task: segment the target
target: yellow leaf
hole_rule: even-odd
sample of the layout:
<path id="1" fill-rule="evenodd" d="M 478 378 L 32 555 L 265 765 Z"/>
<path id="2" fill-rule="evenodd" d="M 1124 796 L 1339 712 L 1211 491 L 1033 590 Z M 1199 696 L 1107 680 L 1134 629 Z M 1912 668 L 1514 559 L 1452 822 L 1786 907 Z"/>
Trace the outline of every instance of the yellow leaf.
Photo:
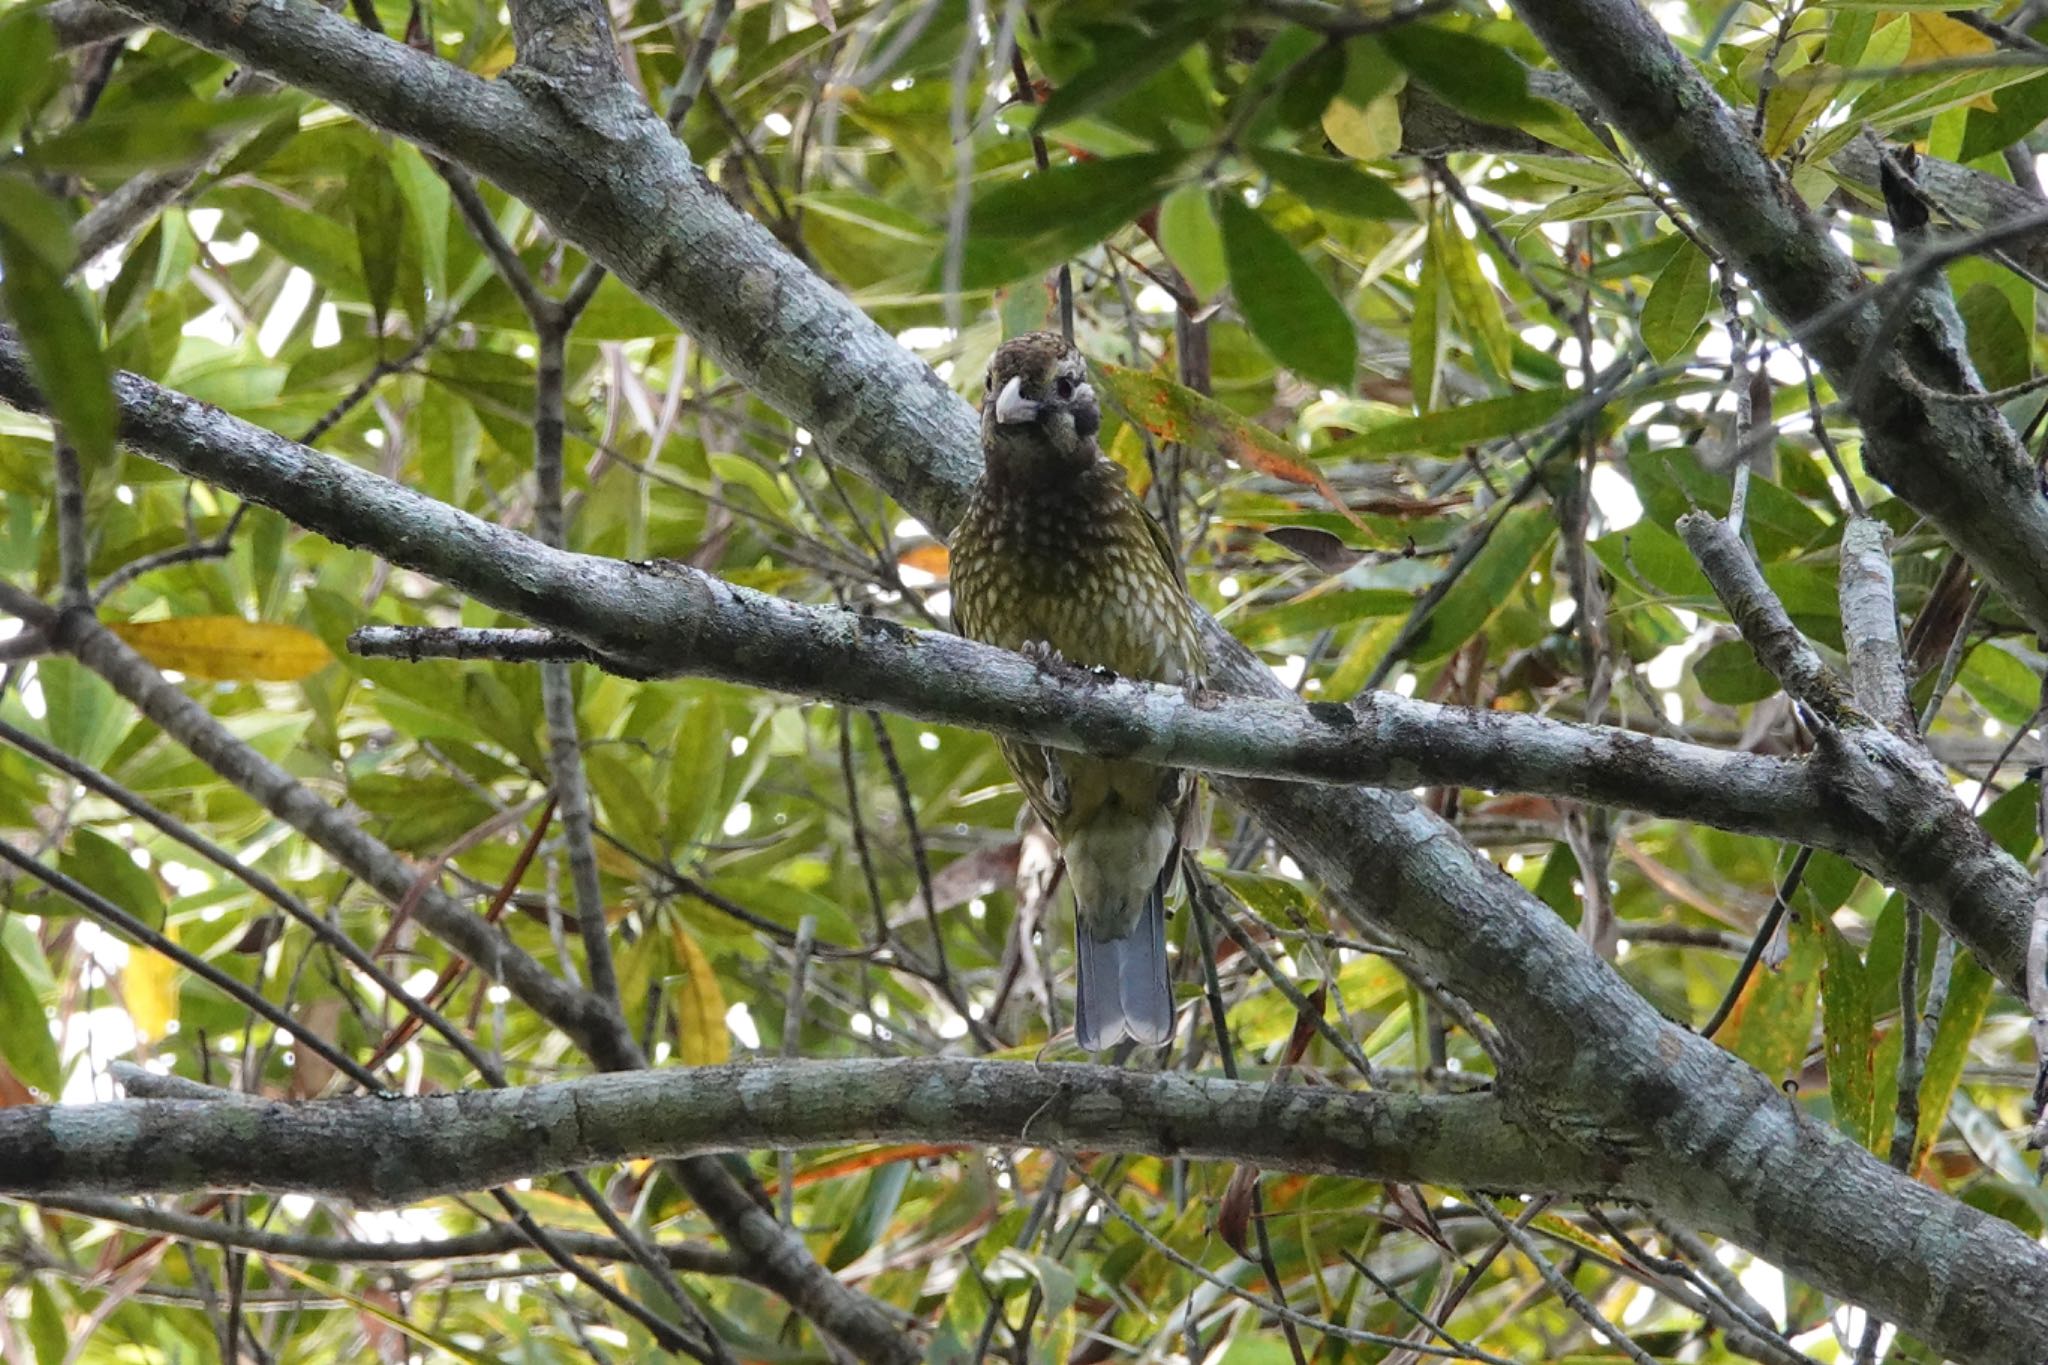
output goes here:
<path id="1" fill-rule="evenodd" d="M 332 655 L 321 640 L 300 628 L 276 623 L 252 622 L 230 616 L 189 616 L 149 622 L 113 623 L 109 629 L 156 666 L 201 679 L 231 681 L 298 681 L 331 663 Z"/>
<path id="2" fill-rule="evenodd" d="M 1400 150 L 1402 132 L 1397 94 L 1389 92 L 1362 108 L 1340 98 L 1330 102 L 1323 115 L 1323 129 L 1330 142 L 1349 157 L 1360 160 L 1375 160 L 1394 155 Z"/>
<path id="3" fill-rule="evenodd" d="M 121 993 L 137 1035 L 143 1042 L 155 1042 L 167 1035 L 169 1023 L 177 1016 L 177 964 L 151 948 L 131 946 L 121 978 Z M 164 934 L 175 943 L 178 936 L 174 925 L 166 922 Z"/>
<path id="4" fill-rule="evenodd" d="M 672 921 L 672 940 L 681 977 L 675 1000 L 678 1058 L 687 1066 L 720 1065 L 730 1058 L 730 1037 L 725 1019 L 727 1005 L 711 964 L 702 948 L 679 920 Z"/>
<path id="5" fill-rule="evenodd" d="M 1996 52 L 1998 46 L 1992 39 L 1944 13 L 1936 11 L 1916 11 L 1911 14 L 1911 37 L 1906 60 L 1908 68 L 1917 63 L 1973 58 Z M 1967 101 L 1966 107 L 1991 111 L 1997 108 L 1994 97 L 1987 92 Z"/>
<path id="6" fill-rule="evenodd" d="M 1996 51 L 1996 45 L 1992 39 L 1944 13 L 1933 11 L 1916 11 L 1910 14 L 1911 34 L 1906 60 L 1907 66 L 1931 61 L 1975 56 Z"/>

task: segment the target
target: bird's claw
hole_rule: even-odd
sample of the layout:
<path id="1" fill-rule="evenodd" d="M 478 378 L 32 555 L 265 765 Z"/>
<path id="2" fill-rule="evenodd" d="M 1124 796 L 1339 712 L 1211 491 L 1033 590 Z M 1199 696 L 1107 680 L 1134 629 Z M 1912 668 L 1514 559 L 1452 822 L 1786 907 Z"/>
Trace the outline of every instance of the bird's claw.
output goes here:
<path id="1" fill-rule="evenodd" d="M 1063 667 L 1066 662 L 1059 650 L 1042 640 L 1028 640 L 1021 645 L 1018 652 L 1031 660 L 1042 669 Z"/>

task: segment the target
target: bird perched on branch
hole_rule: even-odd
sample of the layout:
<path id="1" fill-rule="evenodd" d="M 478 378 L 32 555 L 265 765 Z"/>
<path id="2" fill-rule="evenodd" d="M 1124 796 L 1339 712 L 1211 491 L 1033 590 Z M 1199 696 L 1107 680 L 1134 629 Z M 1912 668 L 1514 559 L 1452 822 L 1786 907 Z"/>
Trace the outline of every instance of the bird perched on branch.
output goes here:
<path id="1" fill-rule="evenodd" d="M 1133 678 L 1185 685 L 1200 681 L 1201 653 L 1197 619 L 1166 537 L 1127 487 L 1122 470 L 1098 450 L 1099 411 L 1082 356 L 1054 332 L 1036 332 L 1004 342 L 990 363 L 982 405 L 983 473 L 950 547 L 956 628 L 979 641 Z M 1172 1032 L 1173 1006 L 1166 961 L 1163 895 L 1176 863 L 1180 825 L 1192 783 L 1178 770 L 1003 741 L 1002 752 L 1024 795 L 1060 842 L 1075 897 L 1077 936 L 1077 1041 L 1088 1050 L 1105 1049 L 1126 1034 L 1146 1044 L 1163 1043 Z"/>

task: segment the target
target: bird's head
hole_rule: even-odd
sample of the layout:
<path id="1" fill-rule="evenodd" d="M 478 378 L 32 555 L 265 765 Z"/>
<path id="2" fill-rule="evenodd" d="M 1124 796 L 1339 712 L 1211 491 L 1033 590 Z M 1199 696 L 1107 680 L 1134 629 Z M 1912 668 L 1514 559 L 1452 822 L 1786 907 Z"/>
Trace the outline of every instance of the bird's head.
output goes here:
<path id="1" fill-rule="evenodd" d="M 1057 333 L 1040 331 L 1021 335 L 1001 344 L 990 363 L 982 405 L 983 451 L 991 467 L 1005 474 L 1051 473 L 1092 462 L 1097 456 L 1095 438 L 1100 425 L 1100 413 L 1082 356 Z"/>

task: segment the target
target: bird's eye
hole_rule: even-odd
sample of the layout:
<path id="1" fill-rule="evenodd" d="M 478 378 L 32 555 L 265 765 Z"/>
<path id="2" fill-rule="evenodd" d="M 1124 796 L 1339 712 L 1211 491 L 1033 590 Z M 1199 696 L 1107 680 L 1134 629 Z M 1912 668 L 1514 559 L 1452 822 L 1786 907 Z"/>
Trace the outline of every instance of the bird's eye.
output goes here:
<path id="1" fill-rule="evenodd" d="M 1058 398 L 1063 401 L 1071 399 L 1073 395 L 1075 386 L 1072 380 L 1065 377 L 1060 377 L 1054 387 Z"/>

